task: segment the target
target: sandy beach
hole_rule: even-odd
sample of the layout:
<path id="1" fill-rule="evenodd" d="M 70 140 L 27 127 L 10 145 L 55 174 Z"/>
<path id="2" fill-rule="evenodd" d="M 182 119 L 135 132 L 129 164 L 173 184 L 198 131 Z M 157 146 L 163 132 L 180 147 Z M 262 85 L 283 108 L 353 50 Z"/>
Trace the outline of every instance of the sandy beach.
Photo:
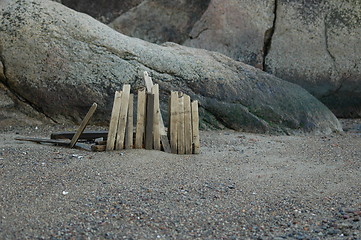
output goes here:
<path id="1" fill-rule="evenodd" d="M 19 127 L 2 130 L 0 137 L 0 184 L 1 188 L 0 207 L 0 239 L 7 239 L 361 239 L 361 127 L 361 120 L 342 120 L 346 133 L 316 136 L 275 136 L 237 132 L 229 130 L 201 131 L 201 155 L 175 155 L 158 151 L 140 150 L 128 150 L 96 153 L 43 144 L 15 141 L 15 137 L 24 136 L 49 138 L 51 132 L 70 130 L 60 126 Z"/>

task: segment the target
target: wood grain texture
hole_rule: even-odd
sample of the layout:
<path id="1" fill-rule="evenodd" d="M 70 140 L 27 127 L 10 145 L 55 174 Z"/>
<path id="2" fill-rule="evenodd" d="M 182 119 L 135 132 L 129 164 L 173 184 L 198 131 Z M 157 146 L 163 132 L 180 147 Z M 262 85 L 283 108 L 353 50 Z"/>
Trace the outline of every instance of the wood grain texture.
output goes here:
<path id="1" fill-rule="evenodd" d="M 159 97 L 159 86 L 158 84 L 154 84 L 152 88 L 152 93 L 154 96 L 154 103 L 153 125 L 153 146 L 155 150 L 161 150 L 160 133 L 160 116 Z"/>
<path id="2" fill-rule="evenodd" d="M 115 148 L 117 150 L 124 149 L 125 135 L 126 126 L 127 118 L 129 103 L 130 89 L 130 85 L 126 83 L 123 87 L 121 98 L 121 103 L 120 108 L 119 119 L 117 128 L 117 132 Z"/>
<path id="3" fill-rule="evenodd" d="M 119 118 L 120 108 L 122 91 L 116 91 L 115 94 L 113 106 L 112 111 L 111 118 L 109 126 L 108 134 L 107 139 L 107 143 L 106 150 L 109 151 L 114 150 L 116 137 L 118 124 Z"/>
<path id="4" fill-rule="evenodd" d="M 146 120 L 145 139 L 145 149 L 151 150 L 152 148 L 153 150 L 153 125 L 154 107 L 154 95 L 150 93 L 147 93 L 147 107 Z"/>
<path id="5" fill-rule="evenodd" d="M 134 129 L 133 122 L 133 107 L 134 95 L 132 94 L 130 94 L 129 99 L 128 113 L 127 117 L 125 141 L 125 149 L 129 149 L 133 148 L 133 133 Z"/>
<path id="6" fill-rule="evenodd" d="M 190 96 L 186 95 L 184 95 L 184 137 L 185 153 L 188 154 L 192 154 L 192 130 L 191 107 L 191 103 Z"/>
<path id="7" fill-rule="evenodd" d="M 82 121 L 80 126 L 79 127 L 77 131 L 73 137 L 71 141 L 70 146 L 72 149 L 75 145 L 75 144 L 78 140 L 80 136 L 89 122 L 90 120 L 97 108 L 97 104 L 95 103 L 93 103 L 93 104 L 90 108 L 86 115 Z"/>
<path id="8" fill-rule="evenodd" d="M 195 154 L 199 154 L 200 152 L 200 144 L 199 125 L 199 116 L 198 105 L 198 101 L 193 101 L 191 107 L 192 105 L 192 135 L 193 149 L 193 153 Z"/>
<path id="9" fill-rule="evenodd" d="M 144 89 L 140 89 L 142 90 L 138 90 L 138 94 L 137 111 L 137 116 L 136 131 L 135 148 L 139 149 L 143 148 L 143 145 L 145 133 L 145 129 L 146 111 L 146 90 Z"/>
<path id="10" fill-rule="evenodd" d="M 178 125 L 177 123 L 178 131 L 177 143 L 178 145 L 178 154 L 185 154 L 185 141 L 184 122 L 184 96 L 182 96 L 178 98 Z"/>

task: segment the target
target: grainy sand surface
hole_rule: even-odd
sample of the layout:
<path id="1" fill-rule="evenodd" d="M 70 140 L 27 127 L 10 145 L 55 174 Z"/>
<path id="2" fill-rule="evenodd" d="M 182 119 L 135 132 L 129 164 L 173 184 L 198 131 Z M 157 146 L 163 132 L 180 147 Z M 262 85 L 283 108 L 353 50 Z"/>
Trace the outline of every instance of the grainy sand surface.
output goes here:
<path id="1" fill-rule="evenodd" d="M 49 126 L 10 128 L 0 133 L 0 239 L 361 239 L 361 120 L 343 120 L 345 133 L 321 136 L 269 136 L 230 131 L 201 131 L 201 155 L 175 155 L 157 151 L 131 150 L 95 153 L 49 145 L 15 141 L 15 136 L 48 137 L 53 131 L 75 130 Z"/>

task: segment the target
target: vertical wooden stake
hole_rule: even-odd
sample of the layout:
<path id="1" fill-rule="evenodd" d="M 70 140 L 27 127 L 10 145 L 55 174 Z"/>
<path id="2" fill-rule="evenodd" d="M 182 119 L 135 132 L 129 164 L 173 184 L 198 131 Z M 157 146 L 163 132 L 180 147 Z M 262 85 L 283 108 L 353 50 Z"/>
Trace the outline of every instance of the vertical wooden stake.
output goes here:
<path id="1" fill-rule="evenodd" d="M 171 148 L 171 152 L 177 154 L 178 146 L 177 142 L 178 130 L 178 120 L 179 116 L 178 101 L 178 92 L 176 92 L 172 91 L 171 93 L 169 105 L 169 130 L 168 128 L 170 141 Z"/>
<path id="2" fill-rule="evenodd" d="M 148 93 L 151 93 L 153 85 L 153 82 L 151 78 L 148 73 L 149 72 L 144 71 L 144 77 L 146 88 Z"/>
<path id="3" fill-rule="evenodd" d="M 130 86 L 129 84 L 125 84 L 124 86 L 123 84 L 123 89 L 121 99 L 121 104 L 120 109 L 119 120 L 117 129 L 117 133 L 115 149 L 119 150 L 124 148 L 125 134 L 126 125 L 128 109 L 129 104 Z"/>
<path id="4" fill-rule="evenodd" d="M 132 94 L 130 94 L 129 98 L 129 102 L 127 118 L 127 123 L 125 139 L 125 149 L 129 149 L 133 148 L 133 110 L 133 103 L 134 95 Z"/>
<path id="5" fill-rule="evenodd" d="M 184 134 L 185 140 L 184 138 L 185 152 L 187 154 L 192 154 L 192 134 L 191 109 L 191 105 L 190 96 L 186 95 L 184 95 Z"/>
<path id="6" fill-rule="evenodd" d="M 169 142 L 167 134 L 165 128 L 163 119 L 161 113 L 159 113 L 160 117 L 159 122 L 160 120 L 160 137 L 161 143 L 165 152 L 170 153 L 171 151 Z M 148 94 L 149 93 L 151 93 L 152 89 L 152 88 L 154 85 L 152 80 L 148 73 L 145 70 L 144 75 L 145 84 L 147 89 Z"/>
<path id="7" fill-rule="evenodd" d="M 154 107 L 154 95 L 150 93 L 147 93 L 147 107 L 146 120 L 145 139 L 145 148 L 149 150 L 153 149 L 153 125 Z"/>
<path id="8" fill-rule="evenodd" d="M 177 137 L 178 143 L 178 154 L 185 154 L 185 148 L 184 123 L 184 96 L 181 96 L 178 100 L 178 138 Z"/>
<path id="9" fill-rule="evenodd" d="M 161 149 L 160 138 L 160 116 L 159 97 L 159 86 L 160 85 L 156 84 L 152 87 L 152 93 L 154 96 L 154 106 L 153 125 L 153 138 L 154 148 L 155 150 L 159 150 Z"/>
<path id="10" fill-rule="evenodd" d="M 146 90 L 144 89 L 138 91 L 138 95 L 137 112 L 137 118 L 136 133 L 135 148 L 137 148 L 139 149 L 143 147 L 143 142 L 145 134 L 145 129 L 146 109 Z"/>
<path id="11" fill-rule="evenodd" d="M 192 104 L 192 129 L 193 147 L 194 145 L 193 153 L 195 154 L 199 154 L 200 152 L 200 146 L 199 127 L 199 118 L 198 105 L 198 101 L 193 101 Z"/>
<path id="12" fill-rule="evenodd" d="M 98 104 L 94 103 L 93 104 L 82 121 L 80 126 L 79 127 L 77 131 L 74 135 L 71 141 L 70 146 L 72 148 L 74 147 L 80 136 L 84 130 L 90 119 L 94 113 L 97 107 L 97 105 Z"/>
<path id="13" fill-rule="evenodd" d="M 123 94 L 119 91 L 116 91 L 115 95 L 114 100 L 111 117 L 108 133 L 107 140 L 107 144 L 106 149 L 107 151 L 114 150 L 116 136 L 117 128 L 119 117 L 120 108 L 121 98 L 121 94 Z"/>

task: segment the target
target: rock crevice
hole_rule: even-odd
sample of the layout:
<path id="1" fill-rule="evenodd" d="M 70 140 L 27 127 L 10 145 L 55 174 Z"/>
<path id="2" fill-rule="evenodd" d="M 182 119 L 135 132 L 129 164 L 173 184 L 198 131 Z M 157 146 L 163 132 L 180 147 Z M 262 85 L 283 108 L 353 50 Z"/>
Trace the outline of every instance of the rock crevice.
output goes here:
<path id="1" fill-rule="evenodd" d="M 278 0 L 274 0 L 273 5 L 273 14 L 274 16 L 271 28 L 270 28 L 265 32 L 264 37 L 263 56 L 263 62 L 262 67 L 264 71 L 267 71 L 267 67 L 266 60 L 268 54 L 271 48 L 272 43 L 272 39 L 274 35 L 276 27 L 277 19 L 278 3 L 279 5 Z"/>

